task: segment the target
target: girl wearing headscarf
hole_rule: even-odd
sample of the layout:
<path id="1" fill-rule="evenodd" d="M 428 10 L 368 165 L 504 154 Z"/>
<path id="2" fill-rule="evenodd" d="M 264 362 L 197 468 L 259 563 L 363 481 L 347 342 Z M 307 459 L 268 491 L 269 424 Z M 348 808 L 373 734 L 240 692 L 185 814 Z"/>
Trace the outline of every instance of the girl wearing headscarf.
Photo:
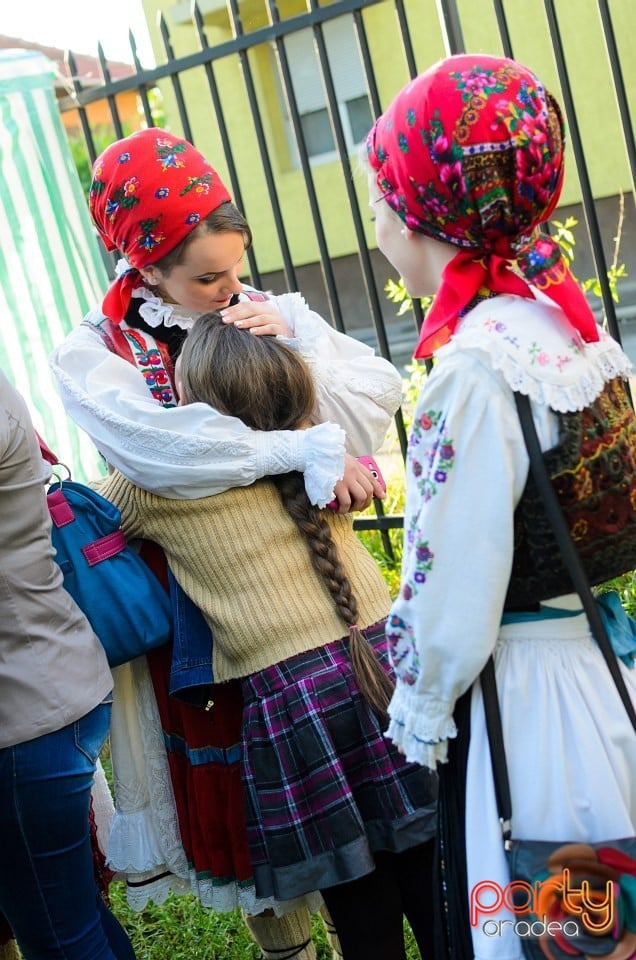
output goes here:
<path id="1" fill-rule="evenodd" d="M 217 173 L 192 144 L 162 129 L 143 130 L 109 146 L 95 162 L 89 200 L 91 215 L 107 248 L 124 254 L 117 275 L 103 301 L 51 356 L 52 367 L 68 414 L 89 434 L 108 463 L 141 487 L 169 498 L 194 499 L 251 484 L 264 475 L 301 471 L 310 501 L 324 507 L 336 494 L 342 511 L 364 508 L 382 488 L 354 456 L 373 452 L 381 444 L 400 399 L 401 381 L 397 371 L 365 345 L 339 333 L 309 309 L 299 293 L 268 297 L 245 288 L 240 279 L 252 234 Z M 129 900 L 140 909 L 150 896 L 161 901 L 169 889 L 192 889 L 205 905 L 226 911 L 240 904 L 249 914 L 280 905 L 255 899 L 246 840 L 238 757 L 241 699 L 238 683 L 215 688 L 200 707 L 169 696 L 170 646 L 148 657 L 153 687 L 143 660 L 121 669 L 118 689 L 129 691 L 126 710 L 115 705 L 112 741 L 125 775 L 114 778 L 120 794 L 111 842 L 111 863 L 129 876 Z M 259 432 L 203 403 L 178 408 L 174 380 L 174 359 L 197 317 L 209 310 L 222 310 L 225 321 L 260 335 L 282 336 L 309 362 L 316 384 L 317 404 L 308 430 Z M 280 918 L 254 918 L 249 925 L 266 956 L 314 958 L 307 910 Z M 211 679 L 211 652 L 206 662 L 192 665 L 200 680 Z M 171 770 L 167 776 L 164 738 Z"/>
<path id="2" fill-rule="evenodd" d="M 455 960 L 521 960 L 522 948 L 511 913 L 500 911 L 486 917 L 505 924 L 469 926 L 469 892 L 482 880 L 505 886 L 509 878 L 494 792 L 479 673 L 493 654 L 510 779 L 515 834 L 521 838 L 584 841 L 633 836 L 636 819 L 636 740 L 610 674 L 591 635 L 578 596 L 564 594 L 545 571 L 545 547 L 528 528 L 528 458 L 512 392 L 528 395 L 539 438 L 578 515 L 571 534 L 588 555 L 608 546 L 624 549 L 622 570 L 636 566 L 634 474 L 634 419 L 624 386 L 631 365 L 622 350 L 599 326 L 555 243 L 540 227 L 556 207 L 563 180 L 564 127 L 559 106 L 531 71 L 506 58 L 462 54 L 440 62 L 405 86 L 371 130 L 367 141 L 371 195 L 378 245 L 402 276 L 411 297 L 437 292 L 422 326 L 415 357 L 436 359 L 414 409 L 408 453 L 404 552 L 401 588 L 390 615 L 386 633 L 398 683 L 390 705 L 389 735 L 408 758 L 440 771 L 446 952 Z M 635 692 L 634 672 L 620 664 L 630 689 Z"/>

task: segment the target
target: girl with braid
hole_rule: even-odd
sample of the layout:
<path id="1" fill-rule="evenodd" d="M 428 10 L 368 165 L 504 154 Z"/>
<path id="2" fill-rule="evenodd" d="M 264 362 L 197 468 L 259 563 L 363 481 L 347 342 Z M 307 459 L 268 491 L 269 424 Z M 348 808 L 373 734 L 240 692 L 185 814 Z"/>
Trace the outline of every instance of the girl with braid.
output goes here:
<path id="1" fill-rule="evenodd" d="M 391 600 L 376 564 L 354 533 L 351 515 L 312 506 L 300 473 L 292 472 L 194 501 L 170 500 L 138 488 L 117 471 L 100 484 L 100 492 L 120 507 L 125 534 L 150 539 L 164 548 L 173 576 L 204 615 L 214 637 L 212 657 L 216 683 L 241 679 L 243 698 L 241 765 L 256 896 L 289 901 L 318 888 L 331 912 L 346 960 L 404 960 L 403 917 L 408 917 L 423 957 L 431 957 L 431 855 L 436 824 L 436 775 L 405 760 L 384 736 L 393 678 L 385 653 L 384 624 Z M 175 372 L 181 405 L 204 402 L 258 431 L 299 430 L 309 427 L 316 402 L 314 380 L 301 354 L 274 336 L 255 337 L 210 312 L 197 319 L 183 347 Z"/>

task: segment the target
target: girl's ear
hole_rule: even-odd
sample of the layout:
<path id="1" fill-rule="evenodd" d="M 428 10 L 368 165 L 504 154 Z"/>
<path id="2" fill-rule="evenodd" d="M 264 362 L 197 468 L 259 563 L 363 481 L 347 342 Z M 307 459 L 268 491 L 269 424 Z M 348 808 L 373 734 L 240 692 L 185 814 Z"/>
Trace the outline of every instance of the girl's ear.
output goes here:
<path id="1" fill-rule="evenodd" d="M 153 286 L 157 286 L 160 282 L 160 277 L 152 270 L 145 268 L 141 268 L 139 272 L 143 278 L 149 285 Z"/>

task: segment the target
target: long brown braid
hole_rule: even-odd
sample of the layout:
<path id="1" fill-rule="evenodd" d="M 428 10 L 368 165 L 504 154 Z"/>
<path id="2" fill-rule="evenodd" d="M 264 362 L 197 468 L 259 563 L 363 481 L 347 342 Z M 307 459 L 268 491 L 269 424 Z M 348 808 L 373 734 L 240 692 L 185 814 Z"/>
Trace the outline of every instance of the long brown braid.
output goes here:
<path id="1" fill-rule="evenodd" d="M 249 428 L 261 430 L 295 429 L 309 420 L 316 406 L 315 386 L 307 365 L 299 354 L 274 337 L 253 335 L 230 324 L 224 325 L 218 313 L 208 313 L 196 321 L 184 344 L 179 363 L 179 376 L 185 402 L 204 401 L 220 412 L 239 417 Z M 349 628 L 349 646 L 352 668 L 362 694 L 373 709 L 384 716 L 393 691 L 393 684 L 383 669 L 373 649 L 358 627 L 358 605 L 337 550 L 325 512 L 313 506 L 307 497 L 302 474 L 294 472 L 270 478 L 278 488 L 283 504 L 308 543 L 314 568 L 323 579 L 333 599 L 340 617 Z"/>
<path id="2" fill-rule="evenodd" d="M 325 513 L 311 504 L 306 494 L 302 474 L 295 472 L 271 478 L 280 492 L 283 504 L 305 538 L 310 549 L 313 566 L 322 577 L 332 596 L 339 614 L 349 628 L 349 646 L 352 668 L 361 692 L 371 707 L 384 718 L 393 692 L 393 684 L 383 669 L 373 649 L 357 625 L 358 617 L 358 605 L 337 550 Z"/>

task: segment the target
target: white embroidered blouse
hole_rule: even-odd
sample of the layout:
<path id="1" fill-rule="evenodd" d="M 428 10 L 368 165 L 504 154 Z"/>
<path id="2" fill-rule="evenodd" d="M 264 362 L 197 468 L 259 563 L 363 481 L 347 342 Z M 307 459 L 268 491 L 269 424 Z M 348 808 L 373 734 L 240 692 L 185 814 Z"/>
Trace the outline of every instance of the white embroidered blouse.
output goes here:
<path id="1" fill-rule="evenodd" d="M 414 411 L 408 454 L 403 567 L 400 593 L 392 607 L 387 627 L 389 646 L 398 681 L 390 707 L 389 737 L 402 749 L 408 759 L 432 767 L 446 760 L 448 739 L 457 736 L 452 714 L 457 699 L 472 685 L 495 647 L 513 558 L 513 515 L 527 479 L 528 459 L 513 397 L 514 390 L 530 395 L 535 422 L 543 450 L 557 443 L 556 411 L 580 410 L 597 396 L 607 381 L 630 373 L 630 363 L 621 348 L 602 330 L 600 343 L 585 344 L 558 308 L 538 293 L 536 301 L 505 295 L 481 302 L 461 321 L 452 340 L 437 352 L 436 363 L 421 392 Z"/>
<path id="2" fill-rule="evenodd" d="M 323 506 L 331 499 L 334 483 L 343 476 L 344 449 L 356 456 L 373 452 L 381 445 L 401 397 L 401 379 L 397 370 L 368 346 L 331 328 L 320 316 L 310 310 L 300 293 L 270 297 L 294 333 L 292 342 L 311 366 L 317 386 L 320 414 L 325 422 L 303 431 L 254 432 L 237 419 L 219 413 L 203 403 L 166 409 L 152 398 L 142 377 L 131 364 L 108 350 L 97 330 L 85 323 L 75 328 L 49 358 L 65 408 L 72 419 L 89 435 L 104 457 L 135 484 L 165 497 L 190 499 L 215 494 L 235 486 L 249 485 L 260 477 L 296 470 L 303 471 L 311 501 Z M 162 324 L 189 329 L 198 315 L 166 303 L 143 287 L 132 294 L 145 300 L 139 314 L 153 328 Z M 95 310 L 86 317 L 97 322 L 103 315 Z"/>

